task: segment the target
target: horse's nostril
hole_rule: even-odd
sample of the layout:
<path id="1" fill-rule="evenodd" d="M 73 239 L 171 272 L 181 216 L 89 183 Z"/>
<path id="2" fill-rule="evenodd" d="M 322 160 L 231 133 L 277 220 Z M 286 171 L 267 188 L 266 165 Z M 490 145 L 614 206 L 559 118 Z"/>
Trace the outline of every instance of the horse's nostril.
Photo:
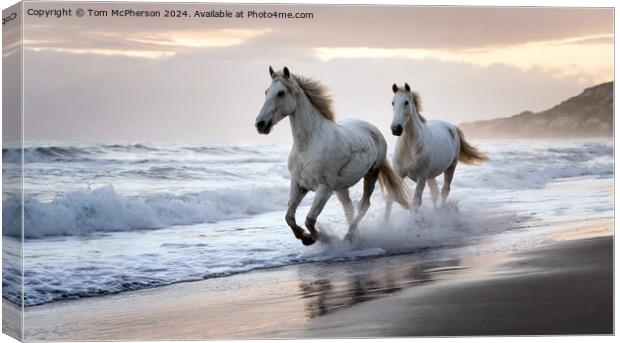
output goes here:
<path id="1" fill-rule="evenodd" d="M 262 129 L 265 125 L 265 121 L 262 120 L 256 123 L 256 127 L 259 129 Z"/>
<path id="2" fill-rule="evenodd" d="M 396 125 L 398 126 L 392 126 L 392 133 L 395 135 L 400 135 L 402 132 L 402 126 L 400 125 Z"/>

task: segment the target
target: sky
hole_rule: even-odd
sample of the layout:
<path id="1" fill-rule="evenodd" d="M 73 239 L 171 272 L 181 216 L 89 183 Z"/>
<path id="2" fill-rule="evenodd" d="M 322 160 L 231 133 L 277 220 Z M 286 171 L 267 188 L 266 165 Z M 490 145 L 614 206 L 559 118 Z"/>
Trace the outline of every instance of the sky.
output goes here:
<path id="1" fill-rule="evenodd" d="M 180 18 L 67 17 L 63 18 L 25 17 L 24 58 L 25 140 L 145 142 L 174 142 L 263 144 L 291 142 L 291 130 L 285 120 L 268 136 L 258 135 L 254 128 L 255 119 L 264 101 L 264 91 L 270 84 L 268 66 L 278 70 L 286 66 L 294 73 L 315 78 L 325 85 L 332 95 L 338 119 L 359 118 L 373 122 L 388 136 L 391 119 L 392 83 L 408 83 L 422 96 L 424 116 L 456 123 L 512 115 L 527 110 L 538 111 L 547 109 L 590 86 L 613 79 L 613 9 L 556 8 L 323 6 L 140 4 L 135 3 L 130 6 L 135 10 L 185 9 L 190 12 L 215 10 L 313 12 L 313 19 Z M 124 4 L 91 4 L 90 9 L 126 9 Z M 53 3 L 27 3 L 27 8 L 50 9 L 59 7 Z M 77 9 L 78 5 L 71 4 L 64 7 Z"/>

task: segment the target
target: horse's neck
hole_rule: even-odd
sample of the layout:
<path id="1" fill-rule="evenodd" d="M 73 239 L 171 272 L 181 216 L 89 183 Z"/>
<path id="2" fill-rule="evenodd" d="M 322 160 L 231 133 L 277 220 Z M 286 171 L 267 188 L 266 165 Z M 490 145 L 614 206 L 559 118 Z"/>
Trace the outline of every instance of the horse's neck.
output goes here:
<path id="1" fill-rule="evenodd" d="M 407 123 L 404 128 L 404 133 L 407 142 L 415 147 L 421 146 L 427 133 L 426 132 L 426 126 L 421 120 L 415 108 L 411 118 Z"/>
<path id="2" fill-rule="evenodd" d="M 299 91 L 297 98 L 297 108 L 295 112 L 289 116 L 294 142 L 295 146 L 299 149 L 305 149 L 312 144 L 315 138 L 322 134 L 329 125 L 334 123 L 324 117 L 312 104 L 303 91 Z"/>

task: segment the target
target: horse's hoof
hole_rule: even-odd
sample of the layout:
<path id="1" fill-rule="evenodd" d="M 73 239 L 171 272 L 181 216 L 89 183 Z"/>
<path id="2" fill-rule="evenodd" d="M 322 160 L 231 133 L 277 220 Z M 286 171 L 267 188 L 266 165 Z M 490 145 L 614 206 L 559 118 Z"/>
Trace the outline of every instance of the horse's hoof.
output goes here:
<path id="1" fill-rule="evenodd" d="M 314 244 L 316 241 L 310 234 L 304 233 L 300 239 L 305 246 L 309 246 Z"/>

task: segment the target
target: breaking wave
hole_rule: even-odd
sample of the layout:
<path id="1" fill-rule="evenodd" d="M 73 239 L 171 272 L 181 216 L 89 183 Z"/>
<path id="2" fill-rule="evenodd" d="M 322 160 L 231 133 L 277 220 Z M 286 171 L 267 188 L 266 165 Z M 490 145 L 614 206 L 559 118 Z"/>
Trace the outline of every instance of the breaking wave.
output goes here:
<path id="1" fill-rule="evenodd" d="M 168 194 L 158 194 L 143 196 L 125 196 L 117 193 L 111 185 L 89 190 L 72 192 L 55 198 L 50 202 L 43 202 L 33 197 L 26 197 L 24 222 L 25 238 L 39 238 L 47 236 L 58 236 L 81 235 L 96 232 L 109 232 L 164 228 L 173 225 L 186 225 L 247 217 L 256 214 L 285 209 L 288 198 L 288 191 L 287 187 L 277 188 L 259 188 L 248 190 L 217 190 L 178 195 Z M 18 237 L 21 233 L 19 219 L 20 199 L 13 195 L 5 198 L 3 202 L 3 234 Z"/>
<path id="2" fill-rule="evenodd" d="M 459 165 L 452 184 L 456 187 L 503 190 L 526 189 L 542 189 L 551 181 L 564 178 L 591 176 L 605 178 L 612 177 L 614 172 L 613 145 L 605 143 L 591 142 L 575 146 L 559 147 L 535 147 L 527 150 L 521 145 L 513 148 L 494 141 L 492 146 L 486 146 L 482 149 L 489 152 L 491 161 L 479 166 L 471 166 Z"/>
<path id="3" fill-rule="evenodd" d="M 106 145 L 67 145 L 57 146 L 53 145 L 47 146 L 28 146 L 23 148 L 13 147 L 3 148 L 2 153 L 3 163 L 21 163 L 22 153 L 23 150 L 24 162 L 30 163 L 81 162 L 86 162 L 100 160 L 119 153 L 140 154 L 151 157 L 156 156 L 185 155 L 189 154 L 211 156 L 222 156 L 238 154 L 250 154 L 254 156 L 260 155 L 261 151 L 248 147 L 239 147 L 217 146 L 213 147 L 195 146 L 183 146 L 165 147 L 153 146 L 145 144 L 108 144 Z"/>

